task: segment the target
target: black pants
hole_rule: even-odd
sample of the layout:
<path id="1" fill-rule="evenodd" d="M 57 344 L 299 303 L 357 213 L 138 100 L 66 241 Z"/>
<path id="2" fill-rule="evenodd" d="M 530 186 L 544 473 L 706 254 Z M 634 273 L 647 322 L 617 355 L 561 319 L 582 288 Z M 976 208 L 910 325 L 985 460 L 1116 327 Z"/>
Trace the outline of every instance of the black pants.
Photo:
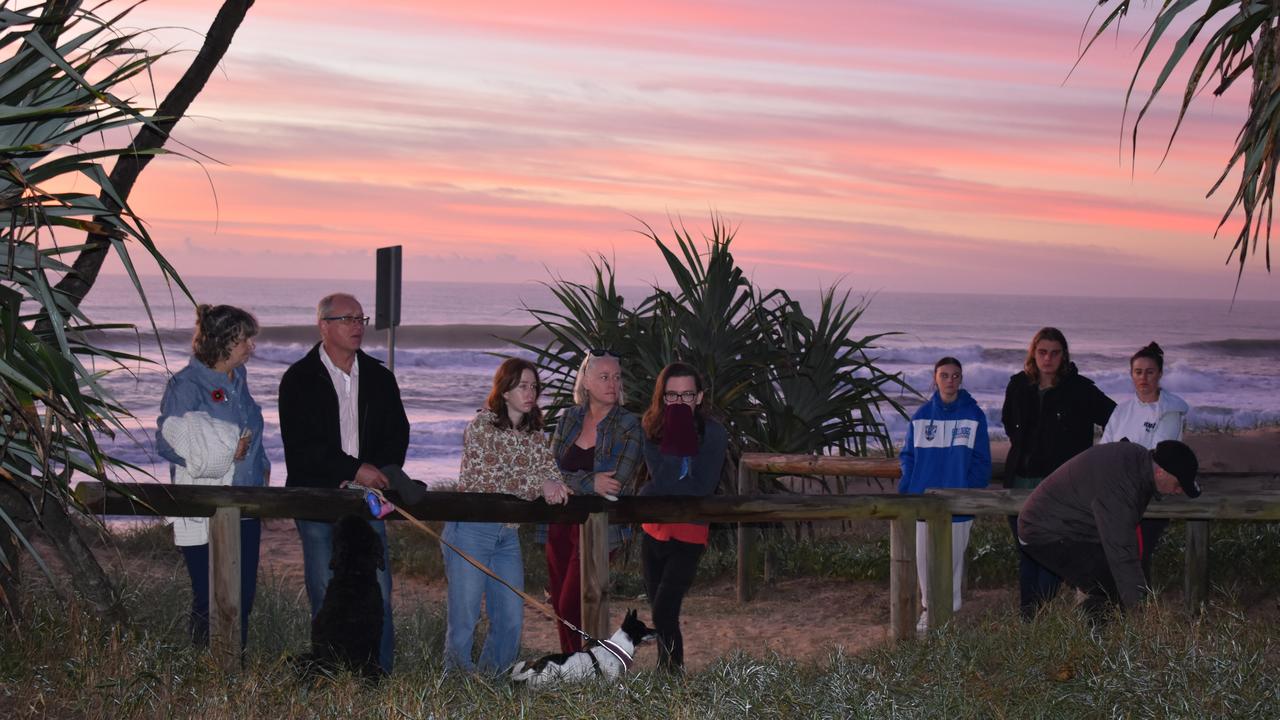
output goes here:
<path id="1" fill-rule="evenodd" d="M 1101 619 L 1111 607 L 1119 607 L 1119 596 L 1116 584 L 1101 544 L 1061 540 L 1053 543 L 1024 545 L 1023 550 L 1041 564 L 1060 576 L 1066 583 L 1083 591 L 1087 596 L 1082 607 L 1093 619 Z"/>
<path id="2" fill-rule="evenodd" d="M 187 568 L 192 585 L 193 601 L 188 627 L 193 644 L 204 647 L 208 645 L 210 624 L 209 544 L 179 547 Z M 261 533 L 261 520 L 252 518 L 243 518 L 240 523 L 241 545 L 241 642 L 242 648 L 247 646 L 250 614 L 254 605 Z"/>
<path id="3" fill-rule="evenodd" d="M 699 560 L 705 549 L 704 545 L 687 543 L 677 540 L 659 541 L 644 533 L 642 544 L 642 565 L 654 623 L 658 636 L 658 667 L 668 669 L 683 668 L 683 641 L 679 620 L 679 616 L 683 600 L 693 582 Z"/>
<path id="4" fill-rule="evenodd" d="M 1143 518 L 1139 526 L 1139 535 L 1141 543 L 1141 563 L 1145 579 L 1149 587 L 1154 587 L 1152 575 L 1152 560 L 1157 544 L 1170 523 L 1170 519 L 1160 518 Z"/>
<path id="5" fill-rule="evenodd" d="M 1029 555 L 1018 539 L 1017 516 L 1013 515 L 1008 518 L 1019 557 L 1019 609 L 1023 620 L 1031 620 L 1040 607 L 1055 597 L 1061 584 L 1060 575 Z"/>

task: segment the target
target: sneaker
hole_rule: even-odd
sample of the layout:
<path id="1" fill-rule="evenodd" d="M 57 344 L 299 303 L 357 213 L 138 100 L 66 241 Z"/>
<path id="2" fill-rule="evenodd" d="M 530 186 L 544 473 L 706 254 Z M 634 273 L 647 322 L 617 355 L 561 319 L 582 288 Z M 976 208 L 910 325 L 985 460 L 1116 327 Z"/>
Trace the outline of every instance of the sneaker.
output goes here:
<path id="1" fill-rule="evenodd" d="M 916 628 L 917 634 L 922 635 L 928 631 L 929 627 L 928 613 L 926 609 L 922 611 L 917 623 Z"/>

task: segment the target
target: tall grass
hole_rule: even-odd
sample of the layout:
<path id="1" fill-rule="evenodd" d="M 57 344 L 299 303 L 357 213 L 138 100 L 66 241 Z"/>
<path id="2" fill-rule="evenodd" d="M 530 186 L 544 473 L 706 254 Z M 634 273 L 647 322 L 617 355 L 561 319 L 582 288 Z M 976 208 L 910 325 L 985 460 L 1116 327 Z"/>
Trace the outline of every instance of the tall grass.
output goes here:
<path id="1" fill-rule="evenodd" d="M 1228 607 L 1212 606 L 1203 621 L 1189 621 L 1172 609 L 1157 606 L 1094 631 L 1061 600 L 1034 623 L 1023 624 L 1010 612 L 991 613 L 923 640 L 854 656 L 836 650 L 823 662 L 801 663 L 781 657 L 735 655 L 682 678 L 646 671 L 635 673 L 623 684 L 591 683 L 540 693 L 529 692 L 498 679 L 442 675 L 439 653 L 444 633 L 440 607 L 397 608 L 398 654 L 396 674 L 376 688 L 351 678 L 314 682 L 297 678 L 282 657 L 306 646 L 306 604 L 298 591 L 269 576 L 262 579 L 245 670 L 228 676 L 217 671 L 206 653 L 187 645 L 180 621 L 186 613 L 186 582 L 180 572 L 131 579 L 128 600 L 137 621 L 128 635 L 102 633 L 94 616 L 35 597 L 22 634 L 7 626 L 0 633 L 0 717 L 189 718 L 549 718 L 572 717 L 632 718 L 1133 717 L 1276 717 L 1280 712 L 1277 632 L 1271 622 L 1247 619 Z"/>
<path id="2" fill-rule="evenodd" d="M 23 627 L 0 626 L 0 717 L 150 718 L 154 717 L 261 718 L 718 718 L 1047 717 L 1280 717 L 1280 634 L 1268 605 L 1246 615 L 1220 593 L 1201 620 L 1189 620 L 1174 607 L 1157 604 L 1096 630 L 1074 613 L 1066 593 L 1032 624 L 1019 621 L 1011 608 L 968 617 L 925 639 L 850 656 L 835 648 L 823 662 L 801 663 L 784 657 L 735 655 L 682 678 L 646 671 L 635 673 L 623 684 L 592 683 L 540 693 L 530 693 L 498 679 L 442 675 L 443 606 L 397 607 L 397 673 L 376 688 L 351 678 L 316 682 L 298 679 L 284 658 L 308 646 L 307 603 L 299 582 L 264 573 L 260 580 L 244 671 L 227 676 L 185 638 L 190 586 L 172 547 L 142 532 L 125 541 L 130 553 L 152 559 L 147 572 L 125 572 L 123 582 L 133 623 L 127 633 L 103 633 L 97 618 L 77 605 L 61 605 L 47 588 L 35 587 L 27 599 Z M 1259 568 L 1263 579 L 1272 577 L 1277 525 L 1222 524 L 1211 545 L 1235 554 L 1235 567 Z M 1007 539 L 1008 529 L 997 522 L 982 526 L 992 546 Z M 732 555 L 732 545 L 722 542 L 708 554 L 713 566 Z M 1161 552 L 1180 554 L 1176 524 Z M 828 559 L 815 563 L 856 569 L 863 561 Z M 1217 576 L 1231 586 L 1246 574 L 1239 570 Z"/>

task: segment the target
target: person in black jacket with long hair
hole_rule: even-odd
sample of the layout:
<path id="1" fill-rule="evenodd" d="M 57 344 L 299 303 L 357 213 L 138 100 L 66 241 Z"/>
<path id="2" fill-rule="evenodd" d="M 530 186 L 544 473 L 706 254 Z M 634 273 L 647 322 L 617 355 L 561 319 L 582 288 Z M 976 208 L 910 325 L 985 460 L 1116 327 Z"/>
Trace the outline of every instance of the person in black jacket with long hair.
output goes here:
<path id="1" fill-rule="evenodd" d="M 1061 465 L 1093 444 L 1095 426 L 1105 426 L 1116 405 L 1092 381 L 1081 375 L 1071 361 L 1067 339 L 1058 328 L 1044 327 L 1037 332 L 1030 343 L 1023 370 L 1011 377 L 1007 387 L 1002 412 L 1002 422 L 1010 441 L 1005 473 L 1005 487 L 1032 489 Z M 1056 594 L 1061 580 L 1019 547 L 1020 610 L 1024 619 L 1030 619 L 1041 605 Z M 1017 543 L 1017 516 L 1010 516 L 1010 524 Z"/>

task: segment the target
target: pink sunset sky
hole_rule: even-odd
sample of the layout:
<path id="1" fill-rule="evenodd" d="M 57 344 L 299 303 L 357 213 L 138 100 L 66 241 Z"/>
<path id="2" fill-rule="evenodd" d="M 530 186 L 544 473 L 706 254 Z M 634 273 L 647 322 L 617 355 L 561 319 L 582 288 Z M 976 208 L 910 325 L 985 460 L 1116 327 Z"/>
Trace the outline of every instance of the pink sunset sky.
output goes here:
<path id="1" fill-rule="evenodd" d="M 221 164 L 164 157 L 145 172 L 132 197 L 163 250 L 184 274 L 329 278 L 372 273 L 375 247 L 403 244 L 406 280 L 526 282 L 556 275 L 585 280 L 591 253 L 614 258 L 622 282 L 661 281 L 661 257 L 636 231 L 645 220 L 669 238 L 669 218 L 683 218 L 691 231 L 708 230 L 712 210 L 737 225 L 736 256 L 758 281 L 795 290 L 842 282 L 856 290 L 1028 293 L 1076 295 L 1230 297 L 1237 267 L 1226 263 L 1235 225 L 1212 237 L 1233 187 L 1204 198 L 1228 157 L 1243 114 L 1244 95 L 1199 98 L 1162 166 L 1180 80 L 1141 128 L 1135 163 L 1122 120 L 1124 96 L 1152 10 L 1139 4 L 1120 32 L 1107 35 L 1068 79 L 1093 2 L 1086 0 L 914 0 L 902 3 L 829 0 L 640 3 L 370 0 L 357 4 L 310 0 L 262 0 L 251 10 L 222 66 L 174 134 Z M 155 48 L 196 49 L 218 1 L 166 0 L 146 4 L 131 16 L 135 25 L 189 28 L 155 33 Z M 1243 278 L 1241 298 L 1280 299 L 1280 280 L 1252 261 Z M 188 52 L 166 60 L 157 81 L 162 93 L 191 58 Z"/>

